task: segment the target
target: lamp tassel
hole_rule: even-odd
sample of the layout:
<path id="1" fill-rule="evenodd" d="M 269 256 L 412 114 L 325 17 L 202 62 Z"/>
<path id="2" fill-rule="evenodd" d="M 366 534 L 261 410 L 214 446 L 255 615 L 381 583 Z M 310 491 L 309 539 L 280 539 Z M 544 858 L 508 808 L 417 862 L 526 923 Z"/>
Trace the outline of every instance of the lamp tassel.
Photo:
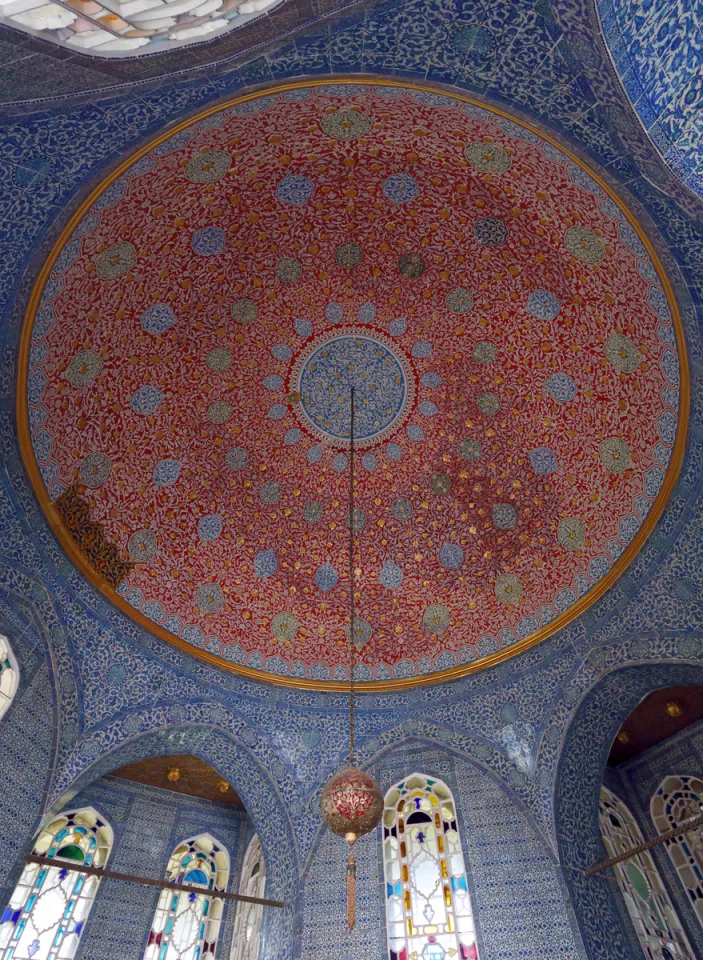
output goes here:
<path id="1" fill-rule="evenodd" d="M 356 915 L 356 862 L 354 854 L 350 851 L 348 856 L 347 873 L 347 918 L 349 931 L 354 930 Z"/>

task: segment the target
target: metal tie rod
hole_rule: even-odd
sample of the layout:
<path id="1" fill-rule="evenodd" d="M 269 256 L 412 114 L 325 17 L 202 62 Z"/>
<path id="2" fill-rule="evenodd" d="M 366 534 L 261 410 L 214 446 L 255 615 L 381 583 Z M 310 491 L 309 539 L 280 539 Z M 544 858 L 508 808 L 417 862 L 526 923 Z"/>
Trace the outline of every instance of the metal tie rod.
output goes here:
<path id="1" fill-rule="evenodd" d="M 703 813 L 683 821 L 678 825 L 671 828 L 654 838 L 637 845 L 618 855 L 593 865 L 584 871 L 585 876 L 591 876 L 608 868 L 633 857 L 640 853 L 644 852 L 680 835 L 703 825 Z"/>
<path id="2" fill-rule="evenodd" d="M 242 902 L 277 908 L 283 908 L 286 904 L 281 901 L 255 897 L 222 891 L 208 890 L 201 886 L 172 882 L 116 872 L 98 867 L 76 864 L 62 860 L 32 854 L 27 857 L 27 862 L 49 867 L 55 867 L 92 876 L 101 877 L 153 887 L 163 890 L 171 890 L 192 893 L 205 896 L 209 899 L 218 899 Z"/>

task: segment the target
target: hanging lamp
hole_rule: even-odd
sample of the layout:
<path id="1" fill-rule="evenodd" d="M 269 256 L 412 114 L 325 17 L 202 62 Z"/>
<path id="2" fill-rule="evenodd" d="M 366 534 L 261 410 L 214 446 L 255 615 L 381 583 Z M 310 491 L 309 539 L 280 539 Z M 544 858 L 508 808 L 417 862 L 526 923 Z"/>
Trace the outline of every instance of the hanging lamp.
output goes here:
<path id="1" fill-rule="evenodd" d="M 320 806 L 323 820 L 334 833 L 344 837 L 349 847 L 347 870 L 347 921 L 350 932 L 354 927 L 356 910 L 356 862 L 353 847 L 359 837 L 371 832 L 380 822 L 383 810 L 383 798 L 379 787 L 373 777 L 355 767 L 355 604 L 354 535 L 355 531 L 354 492 L 355 460 L 354 438 L 355 420 L 355 390 L 352 386 L 350 405 L 351 420 L 350 433 L 349 550 L 350 607 L 349 628 L 349 661 L 350 683 L 349 716 L 349 766 L 331 778 L 323 789 Z"/>

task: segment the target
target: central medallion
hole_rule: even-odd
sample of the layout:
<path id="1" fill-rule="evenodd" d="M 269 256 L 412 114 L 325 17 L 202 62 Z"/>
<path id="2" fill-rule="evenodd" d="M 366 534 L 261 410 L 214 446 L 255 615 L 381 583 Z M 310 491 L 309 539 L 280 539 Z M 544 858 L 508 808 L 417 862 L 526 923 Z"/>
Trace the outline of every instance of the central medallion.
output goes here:
<path id="1" fill-rule="evenodd" d="M 410 410 L 414 391 L 414 377 L 409 362 L 383 334 L 362 332 L 349 328 L 319 337 L 302 353 L 294 367 L 291 388 L 301 398 L 297 407 L 303 425 L 333 444 L 347 447 L 350 434 L 350 387 L 355 386 L 357 401 L 355 427 L 355 437 L 361 447 L 377 443 L 405 420 Z"/>

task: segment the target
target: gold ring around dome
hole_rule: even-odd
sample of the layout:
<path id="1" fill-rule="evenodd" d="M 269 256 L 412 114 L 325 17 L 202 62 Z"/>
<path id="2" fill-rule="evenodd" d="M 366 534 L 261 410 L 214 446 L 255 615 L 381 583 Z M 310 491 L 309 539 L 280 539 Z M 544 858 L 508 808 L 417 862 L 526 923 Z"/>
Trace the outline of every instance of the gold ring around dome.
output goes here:
<path id="1" fill-rule="evenodd" d="M 601 177 L 554 138 L 504 110 L 469 96 L 429 85 L 391 79 L 361 77 L 327 77 L 277 84 L 210 106 L 150 139 L 124 160 L 97 186 L 89 192 L 62 231 L 33 286 L 25 314 L 18 358 L 18 377 L 16 412 L 21 455 L 35 493 L 46 517 L 67 555 L 84 576 L 108 599 L 125 614 L 144 628 L 174 646 L 210 664 L 253 680 L 302 689 L 335 692 L 348 691 L 348 682 L 320 681 L 273 674 L 236 664 L 220 656 L 198 648 L 160 627 L 129 604 L 92 568 L 64 526 L 44 487 L 31 443 L 27 407 L 28 360 L 34 319 L 45 284 L 62 249 L 86 213 L 102 193 L 137 161 L 167 139 L 210 116 L 230 107 L 279 92 L 334 84 L 394 87 L 441 94 L 460 102 L 471 104 L 523 127 L 555 147 L 592 177 L 623 213 L 645 248 L 655 268 L 670 309 L 675 330 L 680 372 L 680 395 L 676 437 L 664 480 L 652 507 L 633 539 L 607 573 L 574 604 L 535 633 L 503 649 L 465 664 L 428 674 L 386 681 L 370 681 L 359 684 L 362 692 L 394 691 L 456 679 L 500 663 L 529 649 L 566 626 L 604 595 L 631 563 L 653 530 L 664 509 L 678 477 L 684 455 L 690 403 L 690 382 L 685 341 L 680 315 L 670 282 L 647 235 L 626 206 Z"/>

